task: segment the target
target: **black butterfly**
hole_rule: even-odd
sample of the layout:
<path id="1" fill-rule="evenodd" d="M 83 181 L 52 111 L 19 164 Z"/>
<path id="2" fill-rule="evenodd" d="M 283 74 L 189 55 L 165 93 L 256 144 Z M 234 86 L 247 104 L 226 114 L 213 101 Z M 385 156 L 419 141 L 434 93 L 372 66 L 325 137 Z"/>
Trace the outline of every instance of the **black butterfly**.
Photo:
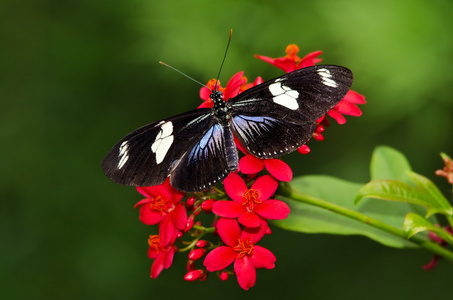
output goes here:
<path id="1" fill-rule="evenodd" d="M 252 155 L 264 159 L 275 158 L 294 151 L 310 139 L 316 127 L 316 120 L 323 116 L 345 96 L 353 81 L 352 71 L 344 67 L 331 65 L 320 65 L 299 69 L 253 87 L 226 101 L 223 101 L 221 92 L 213 91 L 210 96 L 214 103 L 213 108 L 203 108 L 190 111 L 144 126 L 125 136 L 109 151 L 103 161 L 102 166 L 105 175 L 118 184 L 138 186 L 151 186 L 163 183 L 169 176 L 171 185 L 180 191 L 193 192 L 208 190 L 238 168 L 238 154 L 233 134 Z"/>

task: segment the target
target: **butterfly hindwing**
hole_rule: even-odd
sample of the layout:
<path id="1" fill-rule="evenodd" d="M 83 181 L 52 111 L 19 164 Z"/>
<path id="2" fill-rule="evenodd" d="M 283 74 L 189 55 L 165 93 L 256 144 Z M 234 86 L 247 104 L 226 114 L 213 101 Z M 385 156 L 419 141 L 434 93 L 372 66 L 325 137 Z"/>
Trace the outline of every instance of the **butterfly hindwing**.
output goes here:
<path id="1" fill-rule="evenodd" d="M 172 186 L 179 190 L 186 191 L 201 191 L 209 189 L 214 185 L 228 176 L 230 172 L 227 163 L 227 155 L 225 145 L 225 131 L 231 130 L 227 127 L 225 128 L 213 118 L 208 130 L 195 145 L 192 146 L 184 155 L 170 177 L 170 182 Z"/>
<path id="2" fill-rule="evenodd" d="M 297 118 L 293 118 L 296 113 L 292 112 L 292 118 L 287 115 L 285 119 L 281 119 L 275 112 L 270 112 L 263 116 L 237 115 L 233 117 L 231 122 L 234 134 L 244 147 L 253 155 L 259 158 L 275 158 L 294 151 L 310 138 L 316 127 L 316 123 L 301 123 L 297 122 Z"/>
<path id="3" fill-rule="evenodd" d="M 183 155 L 201 139 L 212 123 L 211 109 L 206 108 L 204 109 L 198 109 L 175 116 L 144 126 L 127 135 L 116 144 L 112 148 L 107 154 L 103 161 L 102 166 L 104 173 L 112 180 L 117 183 L 125 185 L 142 186 L 149 186 L 161 184 L 176 167 Z"/>
<path id="4" fill-rule="evenodd" d="M 330 65 L 321 65 L 299 69 L 263 83 L 247 90 L 228 101 L 232 112 L 232 125 L 234 133 L 240 141 L 247 149 L 252 154 L 260 158 L 274 158 L 295 150 L 309 140 L 316 127 L 316 120 L 323 116 L 345 96 L 352 83 L 352 72 L 348 69 L 343 67 Z"/>

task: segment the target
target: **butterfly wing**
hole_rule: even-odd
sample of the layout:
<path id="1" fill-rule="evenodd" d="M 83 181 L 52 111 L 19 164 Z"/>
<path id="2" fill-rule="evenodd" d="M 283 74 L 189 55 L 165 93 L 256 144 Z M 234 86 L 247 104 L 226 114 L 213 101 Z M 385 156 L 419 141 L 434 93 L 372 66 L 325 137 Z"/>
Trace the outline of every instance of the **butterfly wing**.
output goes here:
<path id="1" fill-rule="evenodd" d="M 207 190 L 228 176 L 231 170 L 228 166 L 227 161 L 227 156 L 225 144 L 226 136 L 231 134 L 231 140 L 233 139 L 231 131 L 228 126 L 223 126 L 217 122 L 212 118 L 212 123 L 208 131 L 204 133 L 200 140 L 186 152 L 175 169 L 170 178 L 170 184 L 180 191 L 189 191 L 194 192 Z M 237 157 L 237 151 L 235 147 L 231 149 Z"/>
<path id="2" fill-rule="evenodd" d="M 348 69 L 340 66 L 326 65 L 320 65 L 300 69 L 263 83 L 247 90 L 228 101 L 232 115 L 231 123 L 234 134 L 250 153 L 260 158 L 274 158 L 293 151 L 310 139 L 316 127 L 316 120 L 323 116 L 345 96 L 352 83 L 352 72 Z"/>
<path id="3" fill-rule="evenodd" d="M 142 127 L 127 135 L 111 148 L 103 160 L 102 167 L 106 176 L 118 184 L 138 186 L 151 186 L 161 184 L 173 171 L 177 167 L 185 153 L 195 145 L 206 133 L 212 125 L 213 119 L 211 109 L 198 109 L 165 119 Z"/>

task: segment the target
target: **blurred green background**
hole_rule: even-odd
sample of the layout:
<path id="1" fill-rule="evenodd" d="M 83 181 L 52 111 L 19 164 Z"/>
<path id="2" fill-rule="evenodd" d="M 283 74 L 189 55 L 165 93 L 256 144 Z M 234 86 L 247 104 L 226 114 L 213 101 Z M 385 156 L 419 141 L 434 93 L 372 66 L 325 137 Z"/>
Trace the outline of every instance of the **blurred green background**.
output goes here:
<path id="1" fill-rule="evenodd" d="M 365 95 L 368 102 L 360 118 L 349 118 L 344 126 L 332 126 L 326 132 L 325 142 L 310 142 L 312 153 L 306 157 L 295 154 L 285 157 L 297 174 L 327 174 L 359 182 L 367 182 L 370 155 L 376 145 L 385 144 L 400 150 L 409 158 L 414 170 L 433 179 L 450 200 L 452 188 L 432 173 L 443 165 L 437 153 L 444 151 L 453 156 L 452 122 L 453 110 L 453 1 L 393 1 L 329 0 L 307 1 L 168 1 L 140 0 L 118 1 L 88 0 L 71 1 L 17 0 L 0 2 L 0 71 L 1 126 L 0 295 L 1 299 L 204 299 L 249 299 L 253 297 L 301 299 L 414 299 L 445 297 L 451 290 L 452 265 L 444 261 L 433 271 L 425 272 L 420 267 L 431 259 L 431 254 L 423 250 L 400 250 L 387 248 L 365 238 L 300 234 L 276 229 L 262 243 L 278 257 L 275 270 L 259 270 L 256 286 L 247 292 L 241 291 L 234 277 L 224 283 L 212 276 L 205 282 L 187 283 L 182 278 L 185 271 L 186 254 L 177 256 L 174 266 L 154 281 L 149 278 L 151 262 L 147 257 L 147 238 L 153 229 L 138 222 L 138 212 L 131 207 L 142 197 L 132 188 L 116 185 L 103 176 L 100 166 L 103 156 L 119 138 L 140 126 L 199 106 L 199 86 L 157 63 L 161 59 L 203 82 L 216 76 L 225 48 L 230 28 L 234 29 L 231 46 L 221 76 L 223 83 L 241 69 L 251 81 L 258 75 L 266 79 L 281 75 L 281 71 L 254 58 L 253 54 L 281 57 L 287 44 L 296 43 L 301 48 L 300 57 L 314 50 L 323 50 L 324 63 L 341 64 L 353 70 L 355 77 L 353 89 Z"/>

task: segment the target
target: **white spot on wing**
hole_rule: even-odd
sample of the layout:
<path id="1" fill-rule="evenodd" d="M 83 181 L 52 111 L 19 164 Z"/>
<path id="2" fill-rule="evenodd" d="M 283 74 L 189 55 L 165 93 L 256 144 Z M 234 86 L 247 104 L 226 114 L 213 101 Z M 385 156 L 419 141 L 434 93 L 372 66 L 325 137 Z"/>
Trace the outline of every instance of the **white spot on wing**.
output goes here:
<path id="1" fill-rule="evenodd" d="M 324 85 L 336 88 L 338 85 L 332 78 L 332 76 L 329 69 L 323 68 L 322 68 L 317 70 L 318 73 L 321 77 L 322 81 Z"/>
<path id="2" fill-rule="evenodd" d="M 121 169 L 127 161 L 129 157 L 128 152 L 128 150 L 129 146 L 128 141 L 123 141 L 119 148 L 119 159 L 120 157 L 117 167 L 119 169 Z"/>
<path id="3" fill-rule="evenodd" d="M 299 107 L 297 100 L 299 93 L 298 91 L 294 90 L 287 86 L 283 85 L 281 77 L 275 80 L 276 81 L 269 86 L 269 90 L 273 96 L 273 101 L 276 103 L 292 110 L 297 110 Z"/>
<path id="4" fill-rule="evenodd" d="M 158 124 L 162 124 L 161 125 L 159 133 L 157 135 L 155 140 L 151 146 L 152 152 L 156 154 L 156 163 L 159 164 L 163 161 L 174 140 L 174 136 L 172 135 L 173 131 L 173 125 L 171 121 L 166 122 L 162 122 Z"/>

